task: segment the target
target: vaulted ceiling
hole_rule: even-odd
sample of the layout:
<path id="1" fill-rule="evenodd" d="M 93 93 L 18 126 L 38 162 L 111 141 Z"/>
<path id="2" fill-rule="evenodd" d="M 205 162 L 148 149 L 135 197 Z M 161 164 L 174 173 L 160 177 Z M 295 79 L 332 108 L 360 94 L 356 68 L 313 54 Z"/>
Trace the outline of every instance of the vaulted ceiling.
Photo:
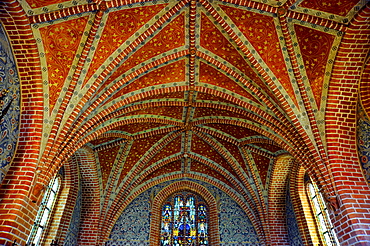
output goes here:
<path id="1" fill-rule="evenodd" d="M 356 0 L 323 1 L 299 0 L 258 0 L 254 1 L 232 0 L 221 1 L 211 0 L 98 1 L 27 0 L 20 2 L 30 21 L 40 55 L 45 104 L 42 155 L 42 163 L 59 163 L 72 155 L 78 149 L 86 145 L 94 151 L 100 177 L 100 184 L 106 195 L 117 203 L 127 195 L 145 184 L 167 177 L 191 177 L 228 187 L 249 202 L 253 215 L 261 202 L 258 197 L 267 192 L 272 170 L 272 165 L 278 155 L 289 153 L 309 167 L 314 167 L 316 158 L 325 159 L 326 136 L 324 120 L 327 95 L 334 60 L 346 26 L 365 2 Z"/>

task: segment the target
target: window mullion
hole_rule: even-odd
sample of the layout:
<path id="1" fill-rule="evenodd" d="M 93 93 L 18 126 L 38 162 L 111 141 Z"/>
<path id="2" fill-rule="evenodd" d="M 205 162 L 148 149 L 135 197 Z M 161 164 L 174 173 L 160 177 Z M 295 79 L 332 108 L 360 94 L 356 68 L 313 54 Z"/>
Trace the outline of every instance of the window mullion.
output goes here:
<path id="1" fill-rule="evenodd" d="M 57 193 L 60 187 L 60 177 L 58 176 L 52 180 L 50 184 L 46 187 L 46 191 L 43 198 L 36 217 L 34 224 L 32 228 L 29 236 L 27 240 L 27 243 L 34 243 L 35 245 L 39 245 L 39 243 L 42 238 L 52 213 L 52 209 L 55 203 L 55 201 L 57 197 Z M 52 199 L 52 201 L 49 200 Z M 52 196 L 50 195 L 53 194 Z"/>
<path id="2" fill-rule="evenodd" d="M 333 226 L 330 220 L 330 215 L 329 215 L 327 207 L 324 200 L 322 196 L 322 194 L 318 189 L 316 186 L 317 191 L 319 195 L 318 194 L 319 199 L 319 203 L 322 210 L 324 221 L 326 225 L 326 229 L 328 233 L 329 238 L 332 245 L 336 245 L 336 242 L 335 242 L 332 229 L 333 229 Z"/>
<path id="3" fill-rule="evenodd" d="M 313 209 L 314 210 L 317 223 L 317 225 L 320 229 L 320 233 L 322 237 L 323 242 L 327 245 L 338 245 L 338 241 L 337 241 L 335 233 L 333 230 L 333 226 L 330 220 L 329 213 L 321 193 L 318 189 L 318 188 L 314 183 L 310 182 L 307 185 L 307 190 L 310 195 L 310 198 Z"/>
<path id="4" fill-rule="evenodd" d="M 175 194 L 168 198 L 166 203 L 162 206 L 161 221 L 161 232 L 160 245 L 169 245 L 173 246 L 182 245 L 200 245 L 199 233 L 199 223 L 198 219 L 199 213 L 199 198 L 190 193 L 188 194 L 184 192 L 179 194 Z M 171 236 L 170 240 L 164 236 L 165 230 L 164 222 L 165 218 L 164 217 L 166 213 L 166 206 L 171 203 L 173 213 L 171 214 L 172 222 L 171 220 L 172 226 Z M 204 227 L 203 232 L 205 239 L 208 237 L 207 226 Z M 204 215 L 202 218 L 207 218 L 207 210 L 205 205 L 203 205 Z M 201 244 L 202 245 L 208 245 L 208 240 Z"/>

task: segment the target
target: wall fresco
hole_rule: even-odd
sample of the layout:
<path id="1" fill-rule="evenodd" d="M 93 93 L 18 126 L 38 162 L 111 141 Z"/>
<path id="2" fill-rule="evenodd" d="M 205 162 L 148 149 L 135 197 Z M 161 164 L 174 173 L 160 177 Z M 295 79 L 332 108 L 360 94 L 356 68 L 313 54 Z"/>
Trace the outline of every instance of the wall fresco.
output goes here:
<path id="1" fill-rule="evenodd" d="M 0 117 L 0 182 L 1 185 L 13 159 L 16 148 L 19 135 L 20 109 L 20 83 L 16 66 L 16 63 L 12 52 L 10 43 L 6 34 L 1 24 L 0 25 L 0 95 L 1 99 L 0 104 L 0 108 L 1 112 Z"/>
<path id="2" fill-rule="evenodd" d="M 361 104 L 359 104 L 358 109 L 357 130 L 357 144 L 359 157 L 360 161 L 363 171 L 363 173 L 368 183 L 370 184 L 370 120 L 363 108 Z"/>
<path id="3" fill-rule="evenodd" d="M 43 42 L 48 70 L 49 99 L 50 113 L 53 109 L 62 91 L 66 79 L 71 68 L 79 47 L 81 44 L 88 18 L 87 16 L 66 21 L 56 24 L 45 26 L 40 29 L 40 34 Z"/>
<path id="4" fill-rule="evenodd" d="M 107 20 L 105 22 L 104 29 L 101 34 L 95 52 L 100 55 L 93 56 L 87 76 L 85 78 L 85 84 L 88 80 L 98 69 L 105 61 L 111 55 L 131 36 L 141 28 L 146 23 L 163 9 L 166 5 L 153 5 L 155 6 L 136 7 L 138 8 L 126 9 L 120 10 L 109 13 Z"/>
<path id="5" fill-rule="evenodd" d="M 311 1 L 305 0 L 300 3 L 300 7 L 308 8 L 338 15 L 342 16 L 346 16 L 351 9 L 360 1 L 356 0 L 350 0 L 332 1 L 328 0 L 318 1 Z"/>
<path id="6" fill-rule="evenodd" d="M 323 88 L 326 69 L 335 37 L 334 35 L 303 26 L 295 25 L 295 30 L 303 61 L 307 76 L 309 80 L 314 97 L 319 108 L 321 101 Z"/>

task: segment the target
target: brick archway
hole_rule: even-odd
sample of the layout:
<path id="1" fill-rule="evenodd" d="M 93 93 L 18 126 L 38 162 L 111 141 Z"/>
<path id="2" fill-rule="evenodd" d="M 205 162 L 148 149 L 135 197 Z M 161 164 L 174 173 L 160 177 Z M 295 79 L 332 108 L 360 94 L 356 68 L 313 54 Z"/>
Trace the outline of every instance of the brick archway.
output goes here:
<path id="1" fill-rule="evenodd" d="M 352 133 L 356 131 L 356 106 L 358 101 L 359 83 L 369 51 L 369 36 L 368 32 L 370 25 L 368 20 L 370 15 L 370 6 L 367 5 L 357 14 L 348 27 L 338 50 L 338 58 L 335 62 L 333 68 L 333 74 L 328 92 L 327 108 L 326 115 L 328 155 L 329 160 L 326 166 L 331 170 L 331 176 L 336 177 L 332 180 L 337 193 L 325 191 L 336 209 L 337 216 L 333 217 L 335 227 L 340 241 L 342 245 L 364 245 L 369 241 L 370 237 L 368 229 L 368 220 L 362 215 L 369 213 L 366 202 L 370 197 L 368 185 L 359 166 L 359 160 L 357 151 L 352 151 L 357 148 L 357 142 L 356 135 Z M 364 208 L 361 213 L 356 212 L 357 207 Z M 323 181 L 329 177 L 322 177 Z M 351 181 L 356 179 L 356 183 Z M 346 232 L 351 231 L 350 235 Z M 318 185 L 323 184 L 319 182 Z"/>
<path id="2" fill-rule="evenodd" d="M 216 246 L 220 245 L 219 231 L 218 214 L 217 204 L 215 199 L 209 191 L 204 187 L 196 183 L 189 181 L 180 181 L 172 184 L 168 186 L 158 193 L 154 200 L 152 207 L 152 217 L 150 225 L 150 245 L 155 245 L 158 243 L 160 235 L 160 230 L 161 206 L 167 197 L 172 194 L 178 191 L 187 190 L 194 192 L 202 196 L 207 203 L 209 207 L 209 214 L 210 222 L 209 226 L 210 234 L 210 240 L 211 244 Z"/>
<path id="3" fill-rule="evenodd" d="M 283 154 L 276 158 L 273 174 L 271 179 L 271 183 L 269 191 L 269 215 L 270 226 L 268 234 L 271 241 L 270 242 L 271 245 L 288 245 L 289 243 L 288 233 L 285 220 L 286 216 L 285 202 L 287 190 L 288 178 L 290 171 L 294 166 L 294 159 L 291 155 Z"/>

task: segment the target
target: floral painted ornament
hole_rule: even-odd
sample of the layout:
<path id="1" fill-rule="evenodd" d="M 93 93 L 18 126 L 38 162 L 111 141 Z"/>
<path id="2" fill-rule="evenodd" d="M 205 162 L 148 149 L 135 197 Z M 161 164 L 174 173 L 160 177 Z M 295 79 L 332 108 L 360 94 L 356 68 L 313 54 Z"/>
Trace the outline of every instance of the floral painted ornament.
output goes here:
<path id="1" fill-rule="evenodd" d="M 20 107 L 20 85 L 15 60 L 12 52 L 10 43 L 2 26 L 0 24 L 0 182 L 1 184 L 8 170 L 13 159 L 16 148 L 19 135 Z"/>

